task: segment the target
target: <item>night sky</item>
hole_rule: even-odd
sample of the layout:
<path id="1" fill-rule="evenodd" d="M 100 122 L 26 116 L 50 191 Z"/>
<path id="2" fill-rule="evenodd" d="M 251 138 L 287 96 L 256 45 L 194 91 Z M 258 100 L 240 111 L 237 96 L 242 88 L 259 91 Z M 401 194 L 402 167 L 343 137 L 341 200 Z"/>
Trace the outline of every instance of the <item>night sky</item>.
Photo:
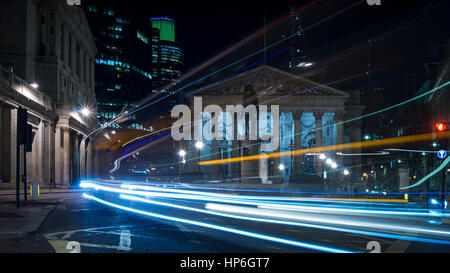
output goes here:
<path id="1" fill-rule="evenodd" d="M 306 29 L 304 38 L 300 43 L 302 49 L 311 62 L 319 63 L 317 73 L 321 70 L 320 64 L 330 56 L 347 52 L 351 47 L 364 42 L 372 37 L 386 34 L 404 21 L 417 21 L 408 24 L 399 32 L 381 39 L 377 44 L 381 49 L 372 51 L 372 61 L 377 61 L 378 68 L 389 69 L 387 75 L 398 72 L 399 67 L 387 68 L 394 65 L 393 59 L 399 56 L 404 57 L 401 66 L 409 66 L 423 74 L 424 68 L 421 62 L 438 62 L 450 34 L 447 17 L 450 1 L 440 0 L 381 1 L 381 6 L 369 6 L 366 1 L 350 0 L 328 0 L 264 1 L 235 0 L 225 1 L 143 1 L 139 0 L 117 1 L 107 1 L 121 8 L 131 8 L 139 20 L 148 20 L 152 17 L 169 17 L 176 21 L 176 41 L 185 51 L 185 62 L 184 73 L 222 52 L 263 27 L 266 13 L 266 23 L 270 26 L 272 22 L 281 22 L 267 32 L 267 45 L 274 43 L 290 34 L 290 6 L 296 5 L 302 22 L 302 27 Z M 262 49 L 264 45 L 264 35 L 260 35 L 196 74 L 196 78 L 218 70 L 222 67 Z M 266 63 L 287 70 L 289 39 L 285 42 L 269 50 L 266 55 L 276 54 Z M 251 67 L 265 56 L 261 53 L 252 58 L 208 78 L 211 82 L 224 78 L 241 69 Z M 361 72 L 361 66 L 349 65 L 344 68 L 333 68 L 336 75 L 326 73 L 327 78 L 310 78 L 322 82 L 327 82 Z M 398 100 L 413 94 L 396 92 L 391 98 Z M 430 13 L 424 12 L 429 5 L 435 7 Z M 376 81 L 385 81 L 386 75 L 380 75 L 381 79 L 372 79 Z M 359 2 L 359 4 L 347 10 L 345 8 Z M 89 5 L 89 0 L 84 0 L 83 5 Z M 363 80 L 357 84 L 366 84 Z M 430 52 L 430 47 L 437 52 Z M 207 83 L 200 81 L 200 86 Z M 362 65 L 367 66 L 365 60 Z M 323 68 L 329 65 L 323 64 Z"/>
<path id="2" fill-rule="evenodd" d="M 308 6 L 299 12 L 304 27 L 310 26 L 357 1 L 358 0 L 344 0 L 334 1 L 326 0 L 256 1 L 252 0 L 206 1 L 146 1 L 138 0 L 116 1 L 107 0 L 113 2 L 120 7 L 132 7 L 138 16 L 142 18 L 161 17 L 168 16 L 176 21 L 176 40 L 185 51 L 185 70 L 189 69 L 212 57 L 261 28 L 264 23 L 264 13 L 268 24 L 278 18 L 289 15 L 289 11 L 291 4 L 297 7 Z M 381 6 L 377 7 L 363 3 L 354 8 L 307 31 L 306 36 L 308 49 L 315 49 L 343 38 L 350 41 L 355 32 L 359 34 L 361 30 L 375 25 L 385 28 L 391 24 L 402 19 L 411 10 L 422 8 L 430 1 L 423 0 L 401 1 L 389 1 L 383 0 Z M 290 25 L 287 19 L 282 25 L 268 33 L 268 44 L 281 39 L 283 34 L 288 34 Z M 253 44 L 246 52 L 262 48 L 263 42 L 262 38 Z M 89 0 L 83 0 L 82 5 L 88 5 Z M 277 58 L 282 59 L 288 55 L 287 51 L 283 56 Z"/>
<path id="3" fill-rule="evenodd" d="M 144 18 L 159 17 L 168 17 L 176 20 L 176 42 L 179 43 L 185 52 L 185 68 L 188 69 L 198 64 L 207 58 L 213 56 L 243 38 L 251 34 L 259 28 L 263 27 L 264 21 L 264 12 L 266 12 L 266 20 L 269 22 L 289 12 L 289 2 L 285 1 L 282 5 L 280 1 L 270 4 L 262 4 L 264 1 L 197 1 L 154 1 L 129 0 L 125 1 L 108 1 L 120 6 L 133 8 L 137 16 Z M 89 5 L 89 0 L 84 0 L 83 5 Z M 295 1 L 299 4 L 308 1 Z"/>

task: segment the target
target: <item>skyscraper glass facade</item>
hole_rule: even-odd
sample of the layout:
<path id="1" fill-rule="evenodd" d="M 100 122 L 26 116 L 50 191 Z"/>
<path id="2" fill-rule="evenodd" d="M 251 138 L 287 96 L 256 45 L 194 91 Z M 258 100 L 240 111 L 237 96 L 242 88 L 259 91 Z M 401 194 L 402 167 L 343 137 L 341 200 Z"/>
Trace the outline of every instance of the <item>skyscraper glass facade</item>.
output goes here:
<path id="1" fill-rule="evenodd" d="M 95 87 L 98 104 L 98 111 L 97 115 L 100 125 L 115 128 L 127 128 L 149 130 L 134 114 L 125 121 L 109 124 L 106 122 L 118 116 L 123 112 L 139 106 L 139 102 L 152 92 L 152 47 L 150 38 L 152 33 L 152 29 L 145 20 L 140 21 L 134 17 L 131 10 L 114 8 L 105 1 L 90 1 L 88 6 L 84 8 L 98 48 L 99 54 L 96 58 L 96 80 Z"/>
<path id="2" fill-rule="evenodd" d="M 152 61 L 153 67 L 152 71 L 153 83 L 153 92 L 159 92 L 163 93 L 168 92 L 165 87 L 169 84 L 177 81 L 182 75 L 181 71 L 184 61 L 184 54 L 182 49 L 175 41 L 175 21 L 168 18 L 151 18 L 152 29 Z"/>

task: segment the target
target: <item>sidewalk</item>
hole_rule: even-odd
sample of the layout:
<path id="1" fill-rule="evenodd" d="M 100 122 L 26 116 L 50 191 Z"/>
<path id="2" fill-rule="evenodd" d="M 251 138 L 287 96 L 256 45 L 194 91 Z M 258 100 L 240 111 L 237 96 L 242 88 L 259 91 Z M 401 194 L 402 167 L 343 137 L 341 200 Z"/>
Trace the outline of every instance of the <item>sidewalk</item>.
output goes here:
<path id="1" fill-rule="evenodd" d="M 15 238 L 25 237 L 31 235 L 37 231 L 51 210 L 58 204 L 57 200 L 42 200 L 38 201 L 21 201 L 21 208 L 17 208 L 15 201 L 9 201 L 0 203 L 0 238 L 4 237 Z"/>
<path id="2" fill-rule="evenodd" d="M 74 188 L 70 189 L 42 189 L 42 187 L 39 191 L 40 195 L 44 194 L 59 193 L 68 193 L 83 192 L 87 190 L 85 189 Z M 16 195 L 16 190 L 14 189 L 10 190 L 0 190 L 0 195 Z M 23 195 L 23 188 L 20 189 L 21 195 L 22 197 Z M 28 195 L 29 193 L 29 188 L 28 190 Z"/>
<path id="3" fill-rule="evenodd" d="M 23 187 L 20 193 L 21 203 L 21 207 L 17 209 L 15 198 L 16 190 L 0 190 L 0 238 L 19 238 L 31 235 L 37 231 L 46 218 L 50 211 L 58 205 L 60 198 L 54 198 L 54 196 L 49 196 L 49 194 L 69 193 L 78 193 L 86 191 L 85 189 L 74 188 L 70 189 L 41 189 L 39 200 L 32 201 L 30 195 L 28 195 L 28 201 L 23 201 Z"/>

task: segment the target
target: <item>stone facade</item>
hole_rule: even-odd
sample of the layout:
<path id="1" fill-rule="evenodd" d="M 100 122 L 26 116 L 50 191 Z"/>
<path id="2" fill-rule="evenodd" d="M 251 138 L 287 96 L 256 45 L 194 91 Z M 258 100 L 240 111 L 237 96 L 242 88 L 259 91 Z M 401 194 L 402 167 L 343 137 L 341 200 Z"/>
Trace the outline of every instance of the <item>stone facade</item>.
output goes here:
<path id="1" fill-rule="evenodd" d="M 96 101 L 94 87 L 95 78 L 94 65 L 97 49 L 82 8 L 69 6 L 66 1 L 52 0 L 17 0 L 15 1 L 0 1 L 0 31 L 3 37 L 0 41 L 0 53 L 1 75 L 0 79 L 1 117 L 0 130 L 3 136 L 0 141 L 1 157 L 0 188 L 11 188 L 15 186 L 16 129 L 17 107 L 28 109 L 28 123 L 32 125 L 34 138 L 31 153 L 26 154 L 28 181 L 38 181 L 43 186 L 66 187 L 84 177 L 92 175 L 93 147 L 86 137 L 97 124 L 97 117 L 80 117 L 79 112 L 84 108 L 89 108 L 94 116 L 96 112 Z M 39 87 L 33 87 L 31 83 L 37 83 Z"/>
<path id="2" fill-rule="evenodd" d="M 354 142 L 359 142 L 361 138 L 361 123 L 339 124 L 345 120 L 360 115 L 365 108 L 349 93 L 326 86 L 272 67 L 263 65 L 215 84 L 194 95 L 202 98 L 203 107 L 213 104 L 218 105 L 223 109 L 228 105 L 244 105 L 249 102 L 245 91 L 252 88 L 251 105 L 278 105 L 280 113 L 280 145 L 277 150 L 268 152 L 262 151 L 260 141 L 245 140 L 221 141 L 214 140 L 205 142 L 205 147 L 199 151 L 195 146 L 195 141 L 180 141 L 179 146 L 187 151 L 186 162 L 182 170 L 184 174 L 199 174 L 205 179 L 213 181 L 257 182 L 270 183 L 274 181 L 283 181 L 287 183 L 294 177 L 298 180 L 308 176 L 318 179 L 327 179 L 343 188 L 352 185 L 359 185 L 361 173 L 360 169 L 361 157 L 356 156 L 349 158 L 340 156 L 338 150 L 332 150 L 325 152 L 327 156 L 334 159 L 339 165 L 338 170 L 331 170 L 314 154 L 295 156 L 286 156 L 269 159 L 262 158 L 258 160 L 219 165 L 200 166 L 196 163 L 200 161 L 231 158 L 265 153 L 280 152 Z M 351 175 L 344 177 L 340 174 L 344 168 L 349 170 Z M 283 170 L 279 170 L 280 163 L 284 166 Z M 194 104 L 191 96 L 191 109 Z M 194 116 L 190 120 L 197 120 Z"/>

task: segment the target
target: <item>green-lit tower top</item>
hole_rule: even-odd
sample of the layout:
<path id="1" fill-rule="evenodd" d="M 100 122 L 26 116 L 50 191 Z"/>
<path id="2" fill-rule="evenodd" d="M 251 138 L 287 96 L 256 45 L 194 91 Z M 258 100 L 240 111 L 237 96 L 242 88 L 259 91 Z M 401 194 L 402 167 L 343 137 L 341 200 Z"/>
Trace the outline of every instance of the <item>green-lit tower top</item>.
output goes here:
<path id="1" fill-rule="evenodd" d="M 152 25 L 152 29 L 153 28 L 159 29 L 160 35 L 160 40 L 167 41 L 175 42 L 175 21 L 171 19 L 167 18 L 151 18 Z"/>

